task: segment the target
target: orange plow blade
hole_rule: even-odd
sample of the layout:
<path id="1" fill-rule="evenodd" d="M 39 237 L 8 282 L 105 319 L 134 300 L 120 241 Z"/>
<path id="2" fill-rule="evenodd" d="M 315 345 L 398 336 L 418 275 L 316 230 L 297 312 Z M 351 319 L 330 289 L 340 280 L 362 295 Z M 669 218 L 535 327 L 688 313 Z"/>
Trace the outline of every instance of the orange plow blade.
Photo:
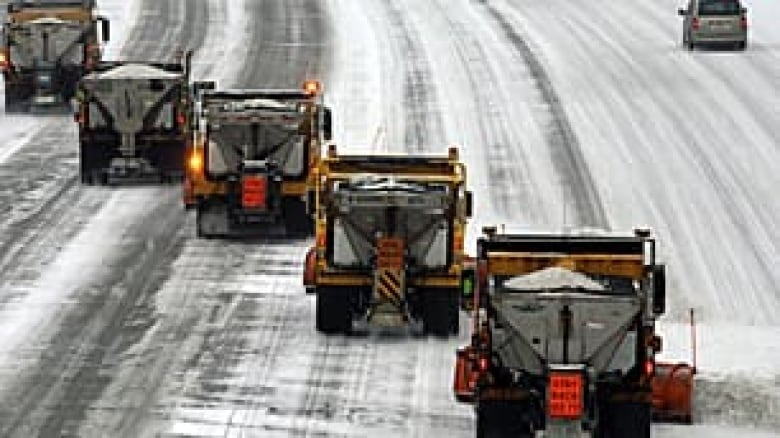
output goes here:
<path id="1" fill-rule="evenodd" d="M 695 367 L 682 363 L 675 364 L 667 363 L 657 363 L 652 383 L 653 397 L 653 419 L 656 421 L 691 424 L 692 420 L 693 395 Z"/>

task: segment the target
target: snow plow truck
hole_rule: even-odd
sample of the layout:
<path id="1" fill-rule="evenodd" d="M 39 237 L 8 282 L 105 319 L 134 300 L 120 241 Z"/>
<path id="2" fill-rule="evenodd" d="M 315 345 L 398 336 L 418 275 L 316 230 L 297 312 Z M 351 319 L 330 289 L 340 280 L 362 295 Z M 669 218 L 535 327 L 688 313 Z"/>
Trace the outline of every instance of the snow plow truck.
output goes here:
<path id="1" fill-rule="evenodd" d="M 322 144 L 331 139 L 331 111 L 324 105 L 320 83 L 312 81 L 305 83 L 302 89 L 239 90 L 215 91 L 213 83 L 196 83 L 198 121 L 193 143 L 187 153 L 188 166 L 184 186 L 183 200 L 186 207 L 195 207 L 197 235 L 201 237 L 281 236 L 311 236 L 314 227 L 307 203 L 307 194 L 314 185 L 313 171 L 320 162 Z"/>
<path id="2" fill-rule="evenodd" d="M 191 133 L 192 97 L 189 89 L 190 53 L 186 53 L 177 63 L 107 62 L 98 64 L 93 71 L 81 80 L 77 94 L 78 111 L 75 115 L 79 128 L 81 181 L 85 184 L 158 183 L 181 181 L 185 171 L 185 154 Z"/>
<path id="3" fill-rule="evenodd" d="M 459 158 L 457 148 L 451 148 L 446 156 L 417 156 L 339 155 L 334 145 L 320 164 L 315 194 L 316 244 L 305 257 L 304 282 L 308 292 L 316 294 L 316 330 L 328 334 L 350 333 L 356 321 L 382 327 L 421 326 L 424 333 L 442 336 L 457 334 L 459 329 L 459 288 L 464 259 L 464 236 L 467 220 L 471 216 L 472 196 L 466 189 L 466 168 Z"/>
<path id="4" fill-rule="evenodd" d="M 456 399 L 476 406 L 476 437 L 547 437 L 648 438 L 653 417 L 670 419 L 690 412 L 693 369 L 688 365 L 657 363 L 656 355 L 661 349 L 661 339 L 656 333 L 656 320 L 665 310 L 665 267 L 655 261 L 656 242 L 645 229 L 626 235 L 590 235 L 498 234 L 495 228 L 487 227 L 478 241 L 473 294 L 473 331 L 471 344 L 457 351 L 454 385 Z"/>
<path id="5" fill-rule="evenodd" d="M 77 85 L 82 76 L 91 71 L 101 58 L 101 43 L 109 40 L 109 23 L 106 18 L 96 15 L 95 0 L 11 0 L 7 5 L 7 19 L 2 30 L 2 45 L 0 49 L 0 65 L 5 81 L 5 112 L 21 112 L 33 110 L 50 109 L 66 112 L 71 99 L 75 94 Z M 98 23 L 101 23 L 102 40 L 98 30 Z"/>

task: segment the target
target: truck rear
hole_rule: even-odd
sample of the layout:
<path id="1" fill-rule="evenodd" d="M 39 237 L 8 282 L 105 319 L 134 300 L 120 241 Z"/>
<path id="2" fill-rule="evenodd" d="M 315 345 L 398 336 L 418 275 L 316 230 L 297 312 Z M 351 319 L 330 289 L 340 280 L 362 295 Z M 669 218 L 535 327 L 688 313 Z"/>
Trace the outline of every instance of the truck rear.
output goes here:
<path id="1" fill-rule="evenodd" d="M 309 252 L 305 265 L 304 282 L 310 292 L 316 293 L 316 329 L 324 333 L 349 333 L 355 320 L 381 326 L 402 326 L 421 321 L 424 332 L 441 336 L 457 334 L 459 326 L 459 283 L 464 260 L 463 246 L 466 223 L 471 213 L 471 194 L 466 191 L 466 171 L 455 147 L 444 156 L 369 156 L 337 154 L 334 146 L 320 166 L 316 190 L 316 246 Z"/>
<path id="2" fill-rule="evenodd" d="M 157 63 L 113 62 L 100 64 L 80 82 L 78 93 L 78 110 L 76 117 L 79 127 L 81 180 L 86 184 L 101 184 L 161 182 L 181 181 L 185 167 L 185 150 L 191 133 L 190 124 L 192 109 L 192 100 L 189 89 L 189 53 L 180 63 Z"/>
<path id="3" fill-rule="evenodd" d="M 302 90 L 244 90 L 214 91 L 212 86 L 195 85 L 199 89 L 197 129 L 193 138 L 194 142 L 188 153 L 188 166 L 184 189 L 184 204 L 196 208 L 197 235 L 203 237 L 273 236 L 287 235 L 306 236 L 313 234 L 313 220 L 307 205 L 307 194 L 314 185 L 313 171 L 320 162 L 322 144 L 331 138 L 331 111 L 324 105 L 319 83 L 307 82 Z"/>
<path id="4" fill-rule="evenodd" d="M 665 266 L 656 263 L 656 241 L 644 230 L 631 235 L 522 235 L 500 234 L 489 228 L 477 245 L 472 343 L 458 351 L 454 386 L 456 399 L 475 405 L 478 437 L 650 437 L 653 397 L 653 382 L 657 366 L 655 356 L 661 350 L 661 341 L 655 330 L 656 320 L 665 309 Z"/>
<path id="5" fill-rule="evenodd" d="M 101 43 L 109 40 L 109 23 L 105 18 L 96 15 L 95 0 L 12 0 L 7 5 L 8 11 L 7 20 L 3 27 L 0 51 L 0 69 L 3 73 L 5 84 L 5 102 L 6 112 L 26 111 L 50 108 L 65 112 L 70 101 L 75 94 L 78 81 L 101 60 Z M 98 31 L 98 22 L 102 23 L 102 41 Z"/>

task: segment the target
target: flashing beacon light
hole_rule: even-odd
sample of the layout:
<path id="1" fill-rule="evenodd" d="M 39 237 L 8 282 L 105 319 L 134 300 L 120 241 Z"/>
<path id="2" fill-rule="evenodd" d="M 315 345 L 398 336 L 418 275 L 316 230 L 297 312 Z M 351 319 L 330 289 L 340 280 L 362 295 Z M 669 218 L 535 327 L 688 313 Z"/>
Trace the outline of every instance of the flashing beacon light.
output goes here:
<path id="1" fill-rule="evenodd" d="M 321 83 L 319 81 L 309 80 L 304 82 L 303 87 L 304 91 L 306 94 L 315 96 L 321 93 L 322 87 Z"/>

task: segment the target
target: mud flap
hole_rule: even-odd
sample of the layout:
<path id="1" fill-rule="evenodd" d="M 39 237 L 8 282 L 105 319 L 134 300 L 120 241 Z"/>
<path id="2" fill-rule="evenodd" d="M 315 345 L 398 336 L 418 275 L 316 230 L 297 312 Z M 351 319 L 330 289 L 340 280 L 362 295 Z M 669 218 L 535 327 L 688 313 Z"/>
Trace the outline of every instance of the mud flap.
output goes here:
<path id="1" fill-rule="evenodd" d="M 311 247 L 306 254 L 303 275 L 303 284 L 305 288 L 307 294 L 315 293 L 315 279 L 316 261 L 317 263 L 316 254 L 316 247 Z"/>

